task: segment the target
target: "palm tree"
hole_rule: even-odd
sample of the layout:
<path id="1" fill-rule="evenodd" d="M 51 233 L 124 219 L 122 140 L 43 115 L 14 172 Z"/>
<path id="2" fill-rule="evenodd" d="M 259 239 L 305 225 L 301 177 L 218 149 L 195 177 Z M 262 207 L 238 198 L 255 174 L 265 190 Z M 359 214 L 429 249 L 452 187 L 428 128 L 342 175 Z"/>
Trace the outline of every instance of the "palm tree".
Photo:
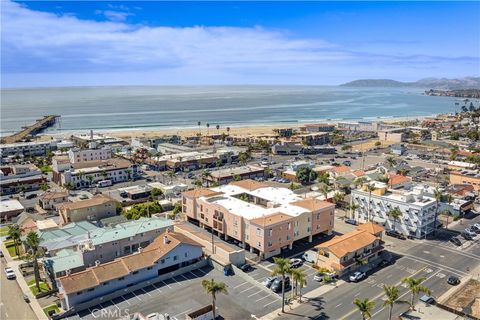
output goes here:
<path id="1" fill-rule="evenodd" d="M 318 182 L 323 183 L 327 185 L 329 184 L 329 176 L 328 172 L 323 172 L 325 173 L 320 174 L 317 179 Z"/>
<path id="2" fill-rule="evenodd" d="M 441 201 L 443 197 L 443 193 L 437 187 L 434 191 L 434 195 L 436 203 L 435 212 L 434 227 L 433 234 L 436 235 L 436 230 L 437 220 L 439 208 L 439 204 Z"/>
<path id="3" fill-rule="evenodd" d="M 48 183 L 44 182 L 43 181 L 40 185 L 40 190 L 44 191 L 44 192 L 48 190 L 49 188 L 49 187 Z"/>
<path id="4" fill-rule="evenodd" d="M 326 184 L 322 184 L 319 189 L 319 190 L 322 194 L 324 196 L 324 200 L 327 201 L 328 197 L 328 193 L 330 192 L 330 187 Z"/>
<path id="5" fill-rule="evenodd" d="M 410 304 L 411 308 L 414 308 L 414 302 L 416 295 L 420 293 L 421 292 L 426 294 L 430 294 L 430 289 L 422 284 L 426 279 L 425 277 L 417 278 L 417 279 L 409 277 L 402 279 L 401 282 L 407 284 L 409 291 L 410 289 L 411 295 L 411 299 Z"/>
<path id="6" fill-rule="evenodd" d="M 169 173 L 167 173 L 170 178 L 170 182 L 172 185 L 173 181 L 173 178 L 175 174 L 171 169 L 170 171 L 167 172 Z"/>
<path id="7" fill-rule="evenodd" d="M 9 226 L 8 227 L 8 235 L 13 241 L 16 257 L 17 256 L 19 255 L 19 249 L 18 247 L 20 243 L 21 233 L 21 232 L 20 228 L 18 224 L 14 224 Z"/>
<path id="8" fill-rule="evenodd" d="M 201 122 L 199 121 L 198 120 L 197 124 L 199 128 L 199 137 L 201 134 Z"/>
<path id="9" fill-rule="evenodd" d="M 295 296 L 297 293 L 297 288 L 299 288 L 299 302 L 301 302 L 302 293 L 301 290 L 307 283 L 306 280 L 307 277 L 305 271 L 302 269 L 296 268 L 298 269 L 293 269 L 291 270 L 292 280 L 294 281 L 295 287 Z"/>
<path id="10" fill-rule="evenodd" d="M 218 124 L 216 125 L 217 135 L 219 135 L 219 133 L 220 125 Z"/>
<path id="11" fill-rule="evenodd" d="M 387 306 L 388 304 L 389 308 L 389 320 L 393 319 L 392 318 L 393 307 L 395 303 L 401 303 L 403 302 L 398 300 L 399 296 L 399 291 L 397 287 L 396 286 L 392 286 L 384 285 L 383 287 L 386 298 L 383 304 L 383 307 Z"/>
<path id="12" fill-rule="evenodd" d="M 40 278 L 38 262 L 37 260 L 39 256 L 39 245 L 40 241 L 38 235 L 35 231 L 30 231 L 27 235 L 25 242 L 26 245 L 29 249 L 29 253 L 33 261 L 36 288 L 40 293 Z"/>
<path id="13" fill-rule="evenodd" d="M 352 202 L 348 207 L 349 210 L 351 210 L 352 215 L 353 219 L 355 217 L 355 213 L 358 208 L 360 207 L 359 205 Z"/>
<path id="14" fill-rule="evenodd" d="M 229 134 L 230 130 L 230 127 L 226 127 L 227 134 Z"/>
<path id="15" fill-rule="evenodd" d="M 202 177 L 207 183 L 207 187 L 211 186 L 210 185 L 210 181 L 209 178 L 213 177 L 212 176 L 210 172 L 206 170 L 205 169 L 202 173 Z"/>
<path id="16" fill-rule="evenodd" d="M 393 168 L 396 164 L 398 162 L 394 159 L 396 158 L 394 158 L 390 156 L 391 157 L 387 157 L 386 160 L 386 161 L 389 165 L 389 166 Z"/>
<path id="17" fill-rule="evenodd" d="M 212 296 L 212 305 L 213 309 L 212 311 L 213 315 L 213 319 L 216 319 L 216 306 L 215 308 L 216 301 L 216 297 L 217 293 L 219 293 L 228 294 L 227 287 L 226 283 L 220 282 L 216 282 L 213 278 L 210 280 L 206 280 L 206 279 L 202 281 L 202 286 L 207 294 L 211 294 Z"/>
<path id="18" fill-rule="evenodd" d="M 373 310 L 375 306 L 375 301 L 370 301 L 367 297 L 363 300 L 356 298 L 353 302 L 361 313 L 362 317 L 363 320 L 370 319 L 372 317 L 371 313 Z"/>
<path id="19" fill-rule="evenodd" d="M 333 199 L 332 199 L 335 204 L 339 206 L 340 205 L 339 203 L 344 199 L 344 195 L 343 194 L 339 192 L 335 192 L 333 196 Z"/>
<path id="20" fill-rule="evenodd" d="M 289 273 L 290 273 L 290 263 L 288 259 L 286 258 L 274 257 L 273 260 L 276 265 L 271 274 L 273 276 L 275 276 L 280 275 L 282 279 L 282 313 L 284 313 L 285 297 L 285 275 Z"/>
<path id="21" fill-rule="evenodd" d="M 246 152 L 241 152 L 240 154 L 239 152 L 238 158 L 239 162 L 243 165 L 246 165 L 248 158 L 248 156 Z"/>
<path id="22" fill-rule="evenodd" d="M 402 213 L 399 207 L 394 207 L 396 208 L 391 209 L 387 212 L 387 216 L 393 219 L 393 229 L 395 232 L 396 228 L 396 223 L 398 219 L 402 216 Z"/>
<path id="23" fill-rule="evenodd" d="M 369 193 L 368 207 L 367 218 L 367 222 L 370 221 L 371 211 L 371 198 L 372 192 L 376 190 L 376 188 L 374 184 L 368 184 L 367 186 L 367 190 Z"/>
<path id="24" fill-rule="evenodd" d="M 340 189 L 338 187 L 338 182 L 341 181 L 345 180 L 345 177 L 341 176 L 338 176 L 334 178 L 334 189 L 336 190 Z"/>
<path id="25" fill-rule="evenodd" d="M 207 136 L 209 136 L 209 130 L 210 124 L 208 123 L 206 123 L 207 131 Z"/>
<path id="26" fill-rule="evenodd" d="M 87 176 L 87 180 L 89 181 L 89 186 L 91 187 L 94 177 L 92 175 L 88 175 L 90 176 Z"/>
<path id="27" fill-rule="evenodd" d="M 360 178 L 356 178 L 354 181 L 354 185 L 358 187 L 358 186 L 362 185 L 366 182 L 366 178 L 364 177 L 358 177 Z"/>

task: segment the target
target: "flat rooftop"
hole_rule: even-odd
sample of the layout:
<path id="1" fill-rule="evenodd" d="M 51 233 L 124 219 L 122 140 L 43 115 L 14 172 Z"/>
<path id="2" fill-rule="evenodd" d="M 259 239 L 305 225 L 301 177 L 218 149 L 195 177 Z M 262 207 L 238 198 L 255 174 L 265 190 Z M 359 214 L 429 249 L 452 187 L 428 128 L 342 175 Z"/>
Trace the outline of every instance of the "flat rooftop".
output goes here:
<path id="1" fill-rule="evenodd" d="M 257 166 L 241 166 L 239 167 L 229 168 L 225 169 L 217 170 L 211 172 L 211 176 L 217 178 L 227 177 L 235 175 L 247 174 L 247 173 L 263 171 L 265 170 L 264 168 Z"/>

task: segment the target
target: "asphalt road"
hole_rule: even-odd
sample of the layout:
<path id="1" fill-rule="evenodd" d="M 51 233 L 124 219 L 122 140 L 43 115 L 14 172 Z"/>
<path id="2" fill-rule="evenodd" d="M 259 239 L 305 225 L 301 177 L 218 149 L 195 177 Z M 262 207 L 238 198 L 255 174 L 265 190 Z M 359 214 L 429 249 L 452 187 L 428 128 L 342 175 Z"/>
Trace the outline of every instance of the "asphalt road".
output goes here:
<path id="1" fill-rule="evenodd" d="M 7 280 L 4 272 L 5 262 L 4 258 L 1 258 L 0 283 L 0 295 L 1 299 L 0 306 L 0 319 L 11 320 L 30 320 L 37 319 L 36 316 L 30 307 L 23 299 L 23 294 L 19 286 L 15 280 Z"/>

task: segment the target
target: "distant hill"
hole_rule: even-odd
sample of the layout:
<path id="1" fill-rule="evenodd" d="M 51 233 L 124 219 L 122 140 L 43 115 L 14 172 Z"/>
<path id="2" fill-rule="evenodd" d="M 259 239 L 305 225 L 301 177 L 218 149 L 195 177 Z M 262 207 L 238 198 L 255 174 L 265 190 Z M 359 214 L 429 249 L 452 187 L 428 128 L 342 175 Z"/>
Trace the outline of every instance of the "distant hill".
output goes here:
<path id="1" fill-rule="evenodd" d="M 480 77 L 467 77 L 458 79 L 434 78 L 427 78 L 419 80 L 415 82 L 404 82 L 388 79 L 364 79 L 352 81 L 341 85 L 347 87 L 415 87 L 422 88 L 445 89 L 476 89 L 480 88 Z"/>

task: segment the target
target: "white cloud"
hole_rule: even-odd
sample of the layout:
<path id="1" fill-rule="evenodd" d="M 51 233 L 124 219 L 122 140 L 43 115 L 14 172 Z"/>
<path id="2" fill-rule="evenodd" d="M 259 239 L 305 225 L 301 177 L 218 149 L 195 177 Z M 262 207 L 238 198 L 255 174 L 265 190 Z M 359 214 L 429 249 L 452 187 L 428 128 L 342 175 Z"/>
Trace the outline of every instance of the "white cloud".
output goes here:
<path id="1" fill-rule="evenodd" d="M 260 27 L 244 28 L 198 26 L 181 28 L 133 25 L 122 22 L 129 15 L 128 8 L 116 7 L 100 12 L 112 20 L 104 22 L 79 19 L 75 17 L 31 10 L 17 3 L 2 1 L 2 77 L 8 85 L 10 78 L 19 81 L 20 75 L 32 74 L 32 80 L 54 74 L 58 81 L 72 81 L 76 76 L 84 80 L 91 77 L 91 82 L 97 84 L 92 75 L 98 75 L 109 84 L 120 83 L 119 75 L 123 74 L 128 78 L 128 74 L 135 74 L 135 79 L 146 84 L 163 83 L 212 83 L 306 83 L 328 83 L 331 76 L 344 77 L 351 70 L 359 70 L 361 65 L 370 73 L 377 65 L 382 74 L 388 71 L 386 67 L 390 62 L 401 63 L 406 57 L 398 56 L 375 55 L 345 50 L 321 39 L 296 38 L 281 30 L 271 30 Z M 405 67 L 403 71 L 419 68 L 415 66 Z M 111 83 L 106 80 L 112 74 Z M 62 74 L 70 75 L 62 78 Z"/>

